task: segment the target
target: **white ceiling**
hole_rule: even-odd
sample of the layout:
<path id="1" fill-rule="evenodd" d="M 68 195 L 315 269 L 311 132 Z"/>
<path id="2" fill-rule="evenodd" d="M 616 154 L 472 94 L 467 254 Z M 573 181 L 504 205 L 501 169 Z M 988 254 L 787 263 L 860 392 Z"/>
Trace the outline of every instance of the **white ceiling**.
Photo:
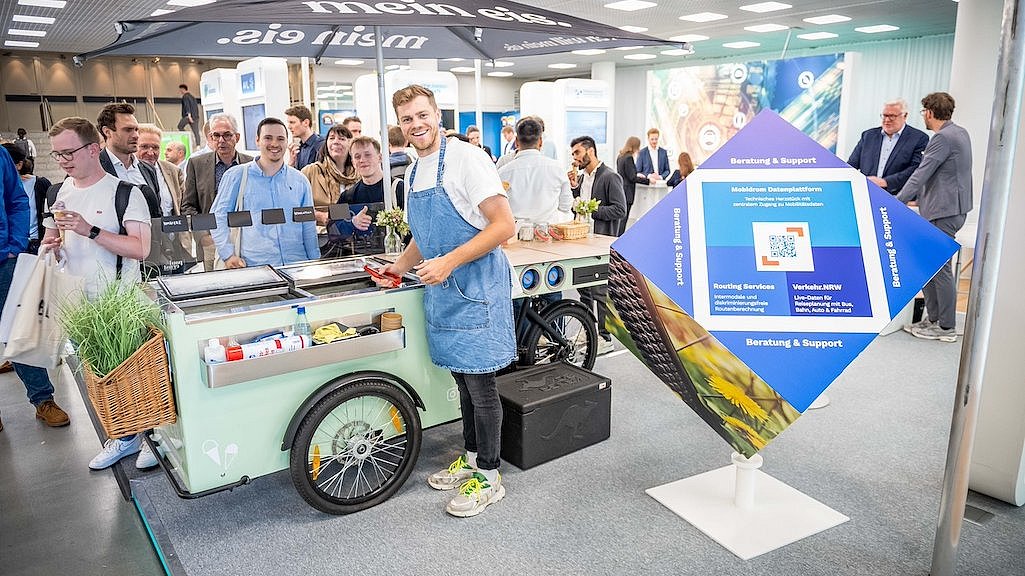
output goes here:
<path id="1" fill-rule="evenodd" d="M 587 56 L 570 54 L 512 59 L 513 65 L 500 69 L 520 78 L 567 76 L 588 73 L 592 62 L 613 60 L 620 66 L 647 66 L 726 57 L 746 58 L 756 55 L 781 55 L 785 48 L 790 51 L 827 46 L 847 46 L 863 42 L 953 33 L 958 3 L 952 0 L 785 0 L 791 7 L 776 11 L 760 13 L 739 9 L 760 0 L 647 0 L 655 6 L 633 11 L 617 10 L 605 7 L 616 0 L 535 0 L 522 3 L 616 26 L 632 26 L 646 28 L 642 33 L 665 39 L 681 35 L 700 34 L 709 39 L 692 42 L 696 53 L 690 56 L 666 55 L 649 48 Z M 114 22 L 147 17 L 157 10 L 175 10 L 186 4 L 205 4 L 205 0 L 134 0 L 130 3 L 114 0 L 67 0 L 64 8 L 22 5 L 18 2 L 54 2 L 50 0 L 4 0 L 0 5 L 0 23 L 3 27 L 4 52 L 55 52 L 73 55 L 105 46 L 115 41 Z M 703 12 L 710 12 L 728 16 L 723 19 L 701 23 L 682 20 L 678 17 Z M 847 16 L 850 20 L 832 24 L 813 24 L 805 19 L 832 14 Z M 869 34 L 854 29 L 884 24 L 896 26 L 897 30 Z M 744 28 L 774 23 L 788 28 L 769 32 L 753 32 Z M 723 44 L 739 41 L 758 42 L 760 46 L 741 49 L 727 48 Z M 819 40 L 803 39 L 800 35 L 825 31 L 838 36 Z M 56 19 L 52 24 L 16 21 L 15 16 Z M 577 65 L 575 69 L 553 70 L 547 65 L 558 62 Z M 633 60 L 626 57 L 642 53 L 653 54 L 655 59 Z M 441 61 L 438 68 L 444 69 L 467 64 Z M 46 34 L 40 37 L 11 33 L 18 30 Z M 38 42 L 38 47 L 25 47 L 11 42 Z M 458 6 L 459 0 L 448 0 Z"/>

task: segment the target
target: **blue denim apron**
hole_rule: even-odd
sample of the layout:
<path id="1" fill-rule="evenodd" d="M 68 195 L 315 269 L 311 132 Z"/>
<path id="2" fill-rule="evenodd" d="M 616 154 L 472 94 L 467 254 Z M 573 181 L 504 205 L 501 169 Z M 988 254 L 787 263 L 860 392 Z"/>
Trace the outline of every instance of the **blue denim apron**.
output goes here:
<path id="1" fill-rule="evenodd" d="M 441 284 L 425 286 L 424 301 L 429 349 L 433 363 L 442 368 L 461 373 L 485 373 L 497 371 L 513 361 L 516 354 L 516 347 L 512 316 L 510 263 L 499 246 L 478 259 L 460 266 Z M 459 214 L 442 185 L 445 165 L 446 142 L 442 135 L 436 182 L 433 188 L 409 192 L 407 202 L 409 226 L 422 256 L 428 259 L 446 254 L 469 241 L 480 232 Z M 413 167 L 409 181 L 411 187 L 416 177 L 418 162 Z"/>

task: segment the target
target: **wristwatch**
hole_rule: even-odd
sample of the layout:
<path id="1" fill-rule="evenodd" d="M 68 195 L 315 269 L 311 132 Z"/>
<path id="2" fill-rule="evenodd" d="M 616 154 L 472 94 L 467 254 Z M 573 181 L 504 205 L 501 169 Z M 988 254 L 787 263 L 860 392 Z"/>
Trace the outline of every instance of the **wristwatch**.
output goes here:
<path id="1" fill-rule="evenodd" d="M 97 226 L 92 226 L 88 235 L 89 239 L 94 239 L 100 234 L 101 230 L 102 229 Z"/>

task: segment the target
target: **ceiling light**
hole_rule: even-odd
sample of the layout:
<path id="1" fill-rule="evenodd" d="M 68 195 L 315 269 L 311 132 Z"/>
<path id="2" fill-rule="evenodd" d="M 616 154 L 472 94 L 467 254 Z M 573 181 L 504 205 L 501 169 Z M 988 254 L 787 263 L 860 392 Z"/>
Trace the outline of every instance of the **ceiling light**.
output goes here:
<path id="1" fill-rule="evenodd" d="M 833 33 L 829 32 L 814 32 L 812 33 L 800 34 L 796 36 L 801 39 L 808 40 L 821 40 L 838 37 L 838 34 Z"/>
<path id="2" fill-rule="evenodd" d="M 493 77 L 508 77 L 513 76 L 513 72 L 499 71 L 495 71 L 493 72 L 489 72 L 486 76 Z"/>
<path id="3" fill-rule="evenodd" d="M 616 2 L 605 4 L 604 7 L 617 10 L 628 11 L 634 11 L 657 6 L 656 3 L 643 0 L 621 0 Z"/>
<path id="4" fill-rule="evenodd" d="M 63 9 L 66 5 L 66 0 L 18 0 L 18 5 L 29 6 L 35 6 L 39 7 Z"/>
<path id="5" fill-rule="evenodd" d="M 707 40 L 710 38 L 704 35 L 696 34 L 684 34 L 670 37 L 669 40 L 679 42 L 695 42 Z"/>
<path id="6" fill-rule="evenodd" d="M 629 32 L 636 33 L 640 33 L 648 31 L 648 28 L 644 27 L 628 25 L 626 26 L 620 26 L 619 29 Z"/>
<path id="7" fill-rule="evenodd" d="M 549 63 L 548 68 L 557 69 L 570 69 L 578 67 L 576 64 L 566 63 L 555 63 L 550 65 Z"/>
<path id="8" fill-rule="evenodd" d="M 792 8 L 792 5 L 779 2 L 762 2 L 760 3 L 752 4 L 738 7 L 739 9 L 751 12 L 764 13 Z"/>
<path id="9" fill-rule="evenodd" d="M 789 28 L 788 26 L 778 24 L 770 23 L 762 24 L 751 26 L 744 27 L 745 30 L 760 33 L 772 32 L 776 31 L 785 30 Z"/>
<path id="10" fill-rule="evenodd" d="M 470 73 L 475 72 L 475 67 L 460 66 L 450 68 L 450 72 L 459 73 Z"/>
<path id="11" fill-rule="evenodd" d="M 171 10 L 163 9 L 158 9 L 153 11 L 150 15 L 151 16 L 158 16 L 166 14 L 172 13 L 175 11 Z"/>
<path id="12" fill-rule="evenodd" d="M 876 33 L 892 31 L 899 30 L 899 27 L 885 24 L 877 25 L 863 27 L 859 27 L 855 28 L 855 31 L 872 34 L 872 33 Z"/>
<path id="13" fill-rule="evenodd" d="M 18 22 L 49 25 L 55 23 L 55 18 L 49 17 L 18 15 L 14 15 L 12 19 L 14 22 Z"/>
<path id="14" fill-rule="evenodd" d="M 46 36 L 46 31 L 38 30 L 14 29 L 9 29 L 8 34 L 12 36 L 42 37 Z"/>
<path id="15" fill-rule="evenodd" d="M 443 61 L 450 62 L 462 62 L 465 60 L 462 58 L 445 58 L 447 59 L 443 59 Z"/>
<path id="16" fill-rule="evenodd" d="M 825 25 L 849 21 L 852 19 L 846 16 L 835 14 L 826 15 L 804 18 L 803 21 L 813 24 L 820 25 Z"/>
<path id="17" fill-rule="evenodd" d="M 396 70 L 400 69 L 400 65 L 394 64 L 393 65 L 389 65 L 385 67 L 385 70 Z"/>
<path id="18" fill-rule="evenodd" d="M 5 40 L 5 46 L 12 47 L 39 48 L 39 42 L 20 41 L 12 40 Z"/>
<path id="19" fill-rule="evenodd" d="M 735 42 L 730 42 L 722 44 L 723 47 L 729 48 L 740 49 L 756 47 L 760 46 L 760 43 L 748 41 L 739 41 Z"/>
<path id="20" fill-rule="evenodd" d="M 176 6 L 191 7 L 199 6 L 212 3 L 217 0 L 168 0 L 167 4 Z"/>
<path id="21" fill-rule="evenodd" d="M 626 46 L 624 47 L 620 47 L 614 48 L 614 50 L 625 51 L 637 50 L 645 47 L 641 46 Z"/>
<path id="22" fill-rule="evenodd" d="M 681 56 L 690 55 L 694 53 L 694 49 L 669 49 L 659 52 L 663 55 L 670 56 Z"/>
<path id="23" fill-rule="evenodd" d="M 604 54 L 607 50 L 599 49 L 583 49 L 581 50 L 574 50 L 570 52 L 573 54 L 587 56 L 597 55 Z"/>
<path id="24" fill-rule="evenodd" d="M 364 60 L 356 59 L 339 59 L 334 61 L 334 65 L 349 66 L 356 66 L 364 64 Z"/>
<path id="25" fill-rule="evenodd" d="M 487 62 L 483 64 L 488 67 L 501 68 L 513 66 L 514 64 L 513 62 L 505 61 L 496 61 L 492 62 Z"/>
<path id="26" fill-rule="evenodd" d="M 637 54 L 633 54 L 625 55 L 623 59 L 634 60 L 648 60 L 657 58 L 657 55 L 648 53 L 639 53 Z"/>
<path id="27" fill-rule="evenodd" d="M 727 15 L 710 12 L 702 12 L 683 16 L 680 16 L 679 19 L 682 20 L 696 22 L 707 22 L 729 18 Z"/>

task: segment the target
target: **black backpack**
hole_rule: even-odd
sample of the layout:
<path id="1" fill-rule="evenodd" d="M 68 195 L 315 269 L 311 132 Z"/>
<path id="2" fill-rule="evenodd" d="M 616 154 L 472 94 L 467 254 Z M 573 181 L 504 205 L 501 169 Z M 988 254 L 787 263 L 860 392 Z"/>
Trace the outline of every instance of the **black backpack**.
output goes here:
<path id="1" fill-rule="evenodd" d="M 124 225 L 124 218 L 130 198 L 132 188 L 139 186 L 137 185 L 119 180 L 115 195 L 115 212 L 119 226 L 118 235 L 127 235 L 127 231 Z M 52 205 L 55 203 L 57 195 L 64 182 L 51 185 L 46 194 L 46 202 L 49 213 L 52 217 Z M 116 261 L 116 277 L 120 280 L 122 267 L 122 256 L 118 255 Z"/>
<path id="2" fill-rule="evenodd" d="M 29 143 L 27 139 L 16 139 L 12 142 L 16 149 L 23 153 L 26 158 L 30 157 L 30 150 Z"/>

